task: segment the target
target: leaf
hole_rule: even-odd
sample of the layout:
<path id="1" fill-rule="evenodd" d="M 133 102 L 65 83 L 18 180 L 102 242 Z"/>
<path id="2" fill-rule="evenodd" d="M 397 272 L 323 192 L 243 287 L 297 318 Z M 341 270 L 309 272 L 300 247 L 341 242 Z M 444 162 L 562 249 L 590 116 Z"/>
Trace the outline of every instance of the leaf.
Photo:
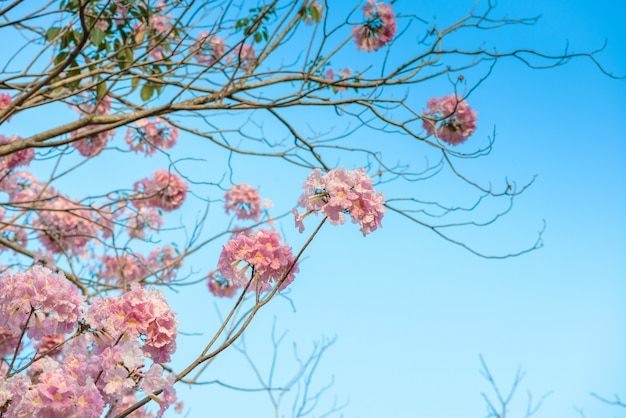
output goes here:
<path id="1" fill-rule="evenodd" d="M 135 36 L 135 40 L 136 44 L 141 44 L 143 41 L 146 35 L 146 30 L 140 30 Z"/>
<path id="2" fill-rule="evenodd" d="M 46 35 L 46 39 L 49 41 L 56 39 L 61 31 L 61 28 L 56 27 L 52 27 L 47 31 Z"/>
<path id="3" fill-rule="evenodd" d="M 140 78 L 138 77 L 133 77 L 131 80 L 131 92 L 135 90 L 138 86 L 140 81 Z"/>
<path id="4" fill-rule="evenodd" d="M 314 6 L 313 5 L 309 7 L 309 11 L 311 15 L 312 20 L 316 21 L 314 22 L 319 22 L 320 18 L 320 14 L 318 9 Z"/>
<path id="5" fill-rule="evenodd" d="M 103 30 L 95 29 L 90 32 L 90 38 L 92 42 L 95 46 L 100 46 L 100 45 L 103 41 L 105 38 L 106 34 Z"/>
<path id="6" fill-rule="evenodd" d="M 99 100 L 103 98 L 106 95 L 107 91 L 107 87 L 105 82 L 103 81 L 101 81 L 97 86 L 96 90 L 97 92 L 97 97 L 96 95 L 97 100 Z"/>
<path id="7" fill-rule="evenodd" d="M 140 94 L 141 98 L 144 102 L 149 100 L 152 96 L 154 92 L 154 88 L 150 84 L 146 83 L 142 88 Z"/>

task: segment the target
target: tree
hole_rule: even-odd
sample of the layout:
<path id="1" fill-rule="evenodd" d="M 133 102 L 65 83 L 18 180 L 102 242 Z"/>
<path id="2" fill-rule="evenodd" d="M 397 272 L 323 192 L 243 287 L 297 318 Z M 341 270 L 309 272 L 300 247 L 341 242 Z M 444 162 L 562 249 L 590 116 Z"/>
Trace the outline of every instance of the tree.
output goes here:
<path id="1" fill-rule="evenodd" d="M 331 1 L 240 3 L 230 1 L 90 2 L 68 0 L 49 3 L 36 10 L 19 0 L 1 9 L 3 35 L 13 43 L 0 82 L 0 122 L 6 135 L 0 137 L 3 260 L 2 297 L 3 396 L 0 408 L 8 416 L 41 407 L 41 413 L 126 416 L 155 400 L 161 415 L 174 400 L 174 381 L 197 382 L 197 372 L 239 339 L 259 311 L 294 280 L 302 255 L 324 224 L 358 223 L 364 237 L 382 226 L 383 215 L 396 214 L 482 257 L 512 257 L 541 247 L 541 238 L 513 252 L 488 253 L 454 236 L 454 229 L 490 225 L 508 212 L 516 199 L 531 183 L 500 179 L 492 185 L 465 174 L 465 163 L 490 153 L 496 137 L 474 138 L 477 116 L 470 97 L 500 59 L 517 59 L 532 67 L 553 67 L 578 57 L 597 63 L 594 53 L 549 55 L 530 50 L 463 49 L 454 38 L 461 32 L 534 23 L 534 19 L 495 18 L 493 4 L 477 5 L 469 15 L 442 29 L 390 4 L 369 1 L 348 11 Z M 158 286 L 180 289 L 206 282 L 214 295 L 233 298 L 234 304 L 203 349 L 184 369 L 174 370 L 166 366 L 176 347 L 176 320 Z M 304 184 L 298 211 L 282 205 L 275 211 L 252 184 L 267 176 L 255 172 L 240 180 L 251 160 L 277 173 L 296 167 Z M 278 230 L 292 227 L 294 217 L 298 230 L 309 235 L 295 251 L 284 242 Z M 184 264 L 191 256 L 213 250 L 220 256 L 212 268 Z M 414 87 L 431 83 L 443 91 L 434 97 L 420 97 Z M 389 137 L 402 142 L 402 150 L 379 145 Z M 91 181 L 99 166 L 108 169 L 105 181 Z M 415 184 L 433 184 L 416 194 L 406 193 Z M 407 39 L 415 49 L 409 56 L 402 46 Z M 364 62 L 356 67 L 347 64 L 355 56 Z M 457 192 L 441 194 L 441 183 Z M 10 128 L 21 125 L 20 137 Z M 228 216 L 215 209 L 216 202 Z"/>

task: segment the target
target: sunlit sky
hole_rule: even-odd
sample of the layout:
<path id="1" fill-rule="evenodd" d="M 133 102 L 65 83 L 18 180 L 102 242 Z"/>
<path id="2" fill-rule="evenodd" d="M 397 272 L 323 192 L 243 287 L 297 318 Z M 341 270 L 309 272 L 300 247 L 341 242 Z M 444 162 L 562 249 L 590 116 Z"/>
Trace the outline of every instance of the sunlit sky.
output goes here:
<path id="1" fill-rule="evenodd" d="M 276 336 L 284 335 L 273 383 L 281 387 L 297 370 L 292 344 L 296 342 L 299 355 L 305 359 L 317 340 L 337 338 L 319 362 L 311 384 L 313 391 L 333 382 L 312 416 L 321 416 L 334 401 L 345 406 L 335 417 L 481 417 L 487 414 L 482 392 L 495 400 L 491 387 L 479 373 L 482 354 L 503 393 L 508 393 L 518 367 L 526 373 L 509 408 L 511 418 L 525 416 L 529 390 L 535 401 L 550 391 L 536 417 L 579 417 L 576 407 L 588 417 L 626 416 L 626 409 L 610 407 L 589 396 L 591 391 L 610 399 L 617 393 L 626 399 L 626 338 L 623 331 L 626 320 L 626 132 L 622 126 L 626 112 L 626 82 L 605 77 L 590 61 L 581 59 L 551 70 L 531 70 L 519 62 L 503 61 L 467 101 L 479 112 L 479 129 L 474 137 L 487 137 L 496 128 L 497 141 L 492 155 L 465 165 L 480 179 L 513 179 L 522 184 L 537 176 L 535 184 L 517 200 L 511 214 L 496 227 L 470 230 L 465 236 L 475 248 L 498 254 L 530 247 L 546 221 L 542 249 L 516 258 L 493 260 L 481 258 L 389 213 L 381 230 L 363 239 L 354 225 L 324 228 L 314 242 L 288 295 L 290 300 L 276 299 L 251 327 L 246 338 L 247 350 L 267 383 L 273 349 L 271 331 L 275 320 Z M 480 32 L 467 42 L 486 40 L 505 47 L 527 47 L 558 55 L 569 45 L 570 51 L 590 51 L 608 43 L 597 59 L 612 73 L 626 74 L 624 48 L 626 7 L 623 2 L 550 1 L 500 1 L 495 15 L 513 17 L 542 16 L 537 25 L 493 34 Z M 178 391 L 185 396 L 189 416 L 274 416 L 266 393 L 251 393 L 220 388 L 216 384 Z M 246 388 L 261 387 L 243 356 L 231 350 L 212 364 L 204 378 Z M 468 11 L 473 1 L 419 4 L 398 0 L 393 9 L 446 24 Z M 182 293 L 172 302 L 184 308 L 180 318 L 216 326 L 216 308 L 209 296 L 200 292 L 192 296 Z M 255 173 L 256 166 L 241 166 L 235 180 L 259 186 L 274 201 L 296 201 L 291 196 L 277 196 L 285 182 L 277 172 Z M 298 239 L 288 222 L 285 227 L 287 241 Z M 288 398 L 281 409 L 284 416 L 293 415 Z M 196 333 L 199 328 L 186 324 L 181 329 Z M 362 53 L 351 58 L 355 68 Z M 223 313 L 228 305 L 216 302 Z"/>
<path id="2" fill-rule="evenodd" d="M 506 180 L 521 186 L 536 178 L 531 187 L 517 199 L 510 213 L 495 225 L 454 232 L 477 251 L 499 255 L 531 248 L 545 224 L 542 248 L 515 258 L 483 259 L 390 212 L 384 217 L 383 228 L 364 238 L 356 225 L 325 226 L 307 251 L 294 284 L 260 313 L 246 333 L 246 351 L 266 384 L 272 374 L 272 387 L 279 390 L 295 375 L 299 367 L 294 348 L 302 362 L 321 341 L 334 341 L 318 362 L 310 384 L 311 394 L 327 387 L 311 417 L 321 417 L 334 403 L 342 408 L 331 416 L 370 418 L 385 417 L 485 417 L 483 393 L 495 401 L 494 394 L 480 372 L 482 355 L 503 393 L 508 393 L 518 368 L 525 372 L 506 417 L 524 417 L 529 390 L 535 400 L 550 392 L 535 417 L 580 417 L 579 409 L 588 417 L 626 417 L 626 408 L 611 407 L 590 396 L 590 391 L 613 400 L 615 393 L 626 399 L 626 160 L 626 81 L 609 78 L 588 59 L 580 58 L 554 69 L 534 70 L 515 60 L 498 62 L 490 76 L 467 99 L 478 112 L 478 129 L 471 140 L 484 141 L 496 131 L 496 142 L 491 155 L 461 163 L 466 173 L 484 184 L 503 185 Z M 493 15 L 510 18 L 542 16 L 537 24 L 494 32 L 478 31 L 457 41 L 467 45 L 496 45 L 500 48 L 531 48 L 556 56 L 568 50 L 583 53 L 608 45 L 596 57 L 609 72 L 626 76 L 626 3 L 621 1 L 501 1 Z M 268 395 L 244 356 L 232 348 L 217 357 L 201 377 L 205 385 L 177 387 L 188 417 L 275 417 Z M 232 302 L 211 297 L 204 282 L 168 293 L 168 300 L 179 315 L 181 335 L 173 365 L 178 370 L 193 360 L 216 329 Z M 232 159 L 232 182 L 252 184 L 274 202 L 276 214 L 288 211 L 295 204 L 307 171 L 280 167 L 250 158 Z M 223 155 L 194 138 L 182 136 L 177 153 L 203 160 L 181 161 L 180 166 L 192 179 L 217 182 L 227 170 Z M 474 1 L 426 2 L 399 0 L 393 5 L 398 15 L 415 15 L 443 26 L 467 14 Z M 106 191 L 106 182 L 128 178 L 130 156 L 120 156 L 113 170 L 109 159 L 95 159 L 83 173 L 94 177 L 94 185 L 68 178 L 65 184 L 79 192 L 94 186 L 93 195 Z M 186 272 L 206 272 L 216 264 L 222 242 L 217 242 L 189 260 Z M 383 136 L 361 139 L 378 143 L 384 155 L 415 153 L 415 161 L 423 160 L 420 149 Z M 422 100 L 451 93 L 449 82 L 412 87 L 411 95 Z M 296 249 L 306 239 L 295 231 L 291 217 L 275 225 Z M 320 132 L 336 129 L 308 110 L 295 116 Z M 357 67 L 373 57 L 357 51 L 334 65 Z M 401 46 L 408 48 L 428 26 L 412 25 Z M 293 416 L 293 389 L 281 403 L 281 416 Z M 37 130 L 32 121 L 14 118 L 10 129 Z M 284 334 L 272 372 L 272 328 L 277 339 Z M 442 197 L 457 201 L 444 182 L 433 183 Z M 391 182 L 379 186 L 388 197 L 402 195 Z M 429 189 L 425 183 L 416 183 L 406 194 Z M 207 231 L 217 233 L 225 226 L 207 223 Z M 146 171 L 163 166 L 162 162 L 145 162 Z M 212 381 L 248 390 L 231 390 Z M 314 228 L 314 221 L 307 219 L 307 232 Z M 340 10 L 339 0 L 328 0 Z M 217 201 L 211 214 L 222 208 Z M 470 71 L 467 83 L 476 82 Z"/>

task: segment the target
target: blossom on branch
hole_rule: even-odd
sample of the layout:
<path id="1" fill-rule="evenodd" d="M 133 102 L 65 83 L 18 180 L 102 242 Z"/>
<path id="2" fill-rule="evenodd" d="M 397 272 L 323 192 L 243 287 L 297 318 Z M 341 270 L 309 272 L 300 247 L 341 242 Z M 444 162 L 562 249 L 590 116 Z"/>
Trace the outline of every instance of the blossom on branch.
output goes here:
<path id="1" fill-rule="evenodd" d="M 368 52 L 375 51 L 392 41 L 396 34 L 397 28 L 397 24 L 391 4 L 380 2 L 376 3 L 376 0 L 368 0 L 366 5 L 362 7 L 364 18 L 367 20 L 360 26 L 356 25 L 351 29 L 358 49 Z"/>
<path id="2" fill-rule="evenodd" d="M 272 284 L 280 284 L 278 289 L 282 290 L 292 282 L 298 269 L 290 246 L 280 242 L 281 238 L 277 231 L 261 229 L 256 232 L 245 231 L 235 235 L 223 248 L 218 263 L 218 268 L 221 275 L 232 284 L 239 287 L 245 287 L 249 280 L 249 274 L 252 274 L 252 282 L 246 291 L 253 292 L 265 292 L 272 289 Z"/>
<path id="3" fill-rule="evenodd" d="M 24 272 L 20 272 L 13 275 L 7 274 L 0 274 L 0 327 L 10 332 L 19 333 L 25 328 L 27 336 L 39 341 L 46 335 L 65 334 L 74 331 L 78 321 L 82 316 L 86 300 L 78 292 L 77 287 L 71 284 L 62 273 L 55 273 L 46 267 L 36 266 Z"/>
<path id="4" fill-rule="evenodd" d="M 382 227 L 381 220 L 386 209 L 384 208 L 385 198 L 382 192 L 377 194 L 372 185 L 373 181 L 363 168 L 348 171 L 343 168 L 338 168 L 323 174 L 320 169 L 315 169 L 308 177 L 303 186 L 303 194 L 297 203 L 308 211 L 301 215 L 294 209 L 293 212 L 296 218 L 296 225 L 302 233 L 304 227 L 302 221 L 308 214 L 320 212 L 329 219 L 331 224 L 336 225 L 345 223 L 345 215 L 349 214 L 353 223 L 359 223 L 361 231 L 364 236 L 378 228 Z"/>
<path id="5" fill-rule="evenodd" d="M 258 190 L 253 187 L 246 184 L 236 184 L 224 194 L 225 204 L 224 206 L 226 213 L 233 211 L 237 219 L 249 219 L 257 221 L 262 213 L 261 205 L 261 201 Z"/>
<path id="6" fill-rule="evenodd" d="M 194 57 L 198 63 L 209 66 L 213 65 L 219 61 L 225 54 L 226 50 L 226 46 L 223 39 L 217 36 L 211 35 L 206 32 L 200 32 L 199 36 L 192 48 L 195 52 Z"/>
<path id="7" fill-rule="evenodd" d="M 148 178 L 138 181 L 134 186 L 134 190 L 140 193 L 132 199 L 132 204 L 137 208 L 148 207 L 159 208 L 167 212 L 180 208 L 184 202 L 188 188 L 188 184 L 175 173 L 171 173 L 166 169 L 162 169 L 154 172 L 152 178 Z"/>
<path id="8" fill-rule="evenodd" d="M 155 117 L 153 122 L 147 119 L 141 119 L 135 122 L 135 127 L 128 127 L 125 139 L 131 150 L 144 153 L 147 156 L 151 156 L 158 150 L 163 151 L 172 147 L 176 144 L 178 137 L 178 129 L 174 127 L 166 121 L 159 117 Z"/>
<path id="9" fill-rule="evenodd" d="M 439 98 L 431 98 L 427 103 L 428 109 L 423 110 L 423 127 L 429 135 L 435 134 L 437 138 L 451 145 L 457 145 L 467 140 L 476 130 L 477 114 L 462 98 L 454 95 L 450 95 Z"/>
<path id="10" fill-rule="evenodd" d="M 0 157 L 0 175 L 5 176 L 5 172 L 21 166 L 28 166 L 34 158 L 34 151 L 32 148 L 28 148 Z M 0 134 L 0 146 L 22 141 L 22 138 L 16 135 L 11 136 L 10 138 Z"/>

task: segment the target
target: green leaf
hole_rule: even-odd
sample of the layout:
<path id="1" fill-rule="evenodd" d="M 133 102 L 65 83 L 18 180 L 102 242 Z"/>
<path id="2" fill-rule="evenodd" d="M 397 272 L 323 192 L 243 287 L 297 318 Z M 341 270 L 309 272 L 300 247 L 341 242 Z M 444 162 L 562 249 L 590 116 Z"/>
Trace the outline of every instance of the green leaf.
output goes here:
<path id="1" fill-rule="evenodd" d="M 95 46 L 100 46 L 100 45 L 103 41 L 105 38 L 106 34 L 104 31 L 97 29 L 93 29 L 90 34 L 90 38 L 92 42 Z"/>
<path id="2" fill-rule="evenodd" d="M 52 40 L 57 38 L 61 30 L 61 28 L 56 27 L 52 27 L 47 31 L 46 35 L 46 39 L 49 41 L 53 41 Z"/>
<path id="3" fill-rule="evenodd" d="M 131 80 L 131 92 L 135 90 L 138 86 L 140 81 L 140 78 L 138 77 L 133 77 Z"/>
<path id="4" fill-rule="evenodd" d="M 60 52 L 54 59 L 54 63 L 55 65 L 60 63 L 64 61 L 67 57 L 68 53 L 66 52 Z"/>
<path id="5" fill-rule="evenodd" d="M 142 88 L 140 94 L 141 98 L 144 102 L 149 100 L 152 96 L 154 92 L 154 88 L 150 84 L 146 83 Z"/>
<path id="6" fill-rule="evenodd" d="M 106 95 L 107 91 L 107 87 L 105 82 L 103 81 L 101 81 L 97 86 L 96 90 L 97 92 L 97 97 L 96 95 L 97 100 L 99 100 L 103 98 Z"/>
<path id="7" fill-rule="evenodd" d="M 254 38 L 255 42 L 260 43 L 262 41 L 263 37 L 263 36 L 260 32 L 256 32 L 258 33 L 255 33 Z"/>
<path id="8" fill-rule="evenodd" d="M 319 22 L 320 18 L 320 14 L 318 9 L 314 6 L 310 6 L 309 9 L 309 11 L 311 15 L 312 20 L 316 21 L 314 22 Z"/>

